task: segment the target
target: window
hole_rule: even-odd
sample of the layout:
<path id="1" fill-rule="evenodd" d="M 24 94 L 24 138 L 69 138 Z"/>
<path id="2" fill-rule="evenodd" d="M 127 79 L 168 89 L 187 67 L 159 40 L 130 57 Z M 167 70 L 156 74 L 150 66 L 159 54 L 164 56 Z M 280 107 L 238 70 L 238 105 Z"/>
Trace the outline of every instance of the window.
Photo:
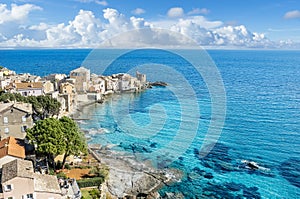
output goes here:
<path id="1" fill-rule="evenodd" d="M 21 132 L 25 132 L 27 128 L 26 124 L 25 126 L 21 126 Z"/>
<path id="2" fill-rule="evenodd" d="M 26 122 L 26 116 L 22 116 L 22 122 Z"/>
<path id="3" fill-rule="evenodd" d="M 3 120 L 6 125 L 8 122 L 8 117 L 4 117 Z"/>
<path id="4" fill-rule="evenodd" d="M 27 194 L 26 197 L 26 199 L 33 199 L 33 197 L 34 199 L 33 194 Z"/>
<path id="5" fill-rule="evenodd" d="M 4 130 L 4 131 L 7 135 L 9 132 L 9 128 L 7 126 Z"/>
<path id="6" fill-rule="evenodd" d="M 7 185 L 4 186 L 4 191 L 7 192 L 11 191 L 12 189 L 13 191 L 13 185 L 11 184 Z"/>

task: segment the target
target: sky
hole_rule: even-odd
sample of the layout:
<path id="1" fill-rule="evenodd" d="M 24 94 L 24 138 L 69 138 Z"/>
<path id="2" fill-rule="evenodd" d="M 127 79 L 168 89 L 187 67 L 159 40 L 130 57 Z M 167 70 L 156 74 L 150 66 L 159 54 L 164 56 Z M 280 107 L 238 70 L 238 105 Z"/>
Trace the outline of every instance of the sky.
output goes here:
<path id="1" fill-rule="evenodd" d="M 179 46 L 187 41 L 171 34 L 175 33 L 182 35 L 194 41 L 201 46 L 215 48 L 229 48 L 296 49 L 300 49 L 300 0 L 294 0 L 203 0 L 47 0 L 0 0 L 0 48 L 95 48 L 100 44 L 119 35 L 124 45 L 133 45 L 132 40 L 128 41 L 128 31 L 134 31 L 135 45 L 140 47 L 146 42 L 149 46 L 154 42 L 169 46 Z M 162 34 L 161 30 L 166 30 Z"/>

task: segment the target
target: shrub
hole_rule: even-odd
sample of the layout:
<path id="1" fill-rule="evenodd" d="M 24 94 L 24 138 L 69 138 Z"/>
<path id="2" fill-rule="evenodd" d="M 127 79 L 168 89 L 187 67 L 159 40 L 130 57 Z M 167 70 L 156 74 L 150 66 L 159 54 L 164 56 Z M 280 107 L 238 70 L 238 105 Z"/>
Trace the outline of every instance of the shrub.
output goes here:
<path id="1" fill-rule="evenodd" d="M 96 176 L 97 177 L 101 177 L 105 179 L 107 179 L 108 174 L 109 172 L 109 168 L 105 165 L 100 166 L 102 167 L 94 167 L 90 170 L 89 174 L 92 174 Z"/>
<path id="2" fill-rule="evenodd" d="M 69 164 L 65 164 L 65 168 L 69 170 L 71 170 L 71 166 Z"/>
<path id="3" fill-rule="evenodd" d="M 99 189 L 93 189 L 89 191 L 90 196 L 94 199 L 96 199 L 100 198 L 101 193 Z"/>
<path id="4" fill-rule="evenodd" d="M 48 172 L 49 175 L 55 175 L 55 174 L 54 170 L 50 168 Z"/>
<path id="5" fill-rule="evenodd" d="M 67 179 L 67 177 L 65 173 L 61 172 L 60 172 L 56 174 L 57 178 Z"/>
<path id="6" fill-rule="evenodd" d="M 101 183 L 105 182 L 104 181 L 104 178 L 100 177 L 97 177 L 93 178 L 87 178 L 78 180 L 77 183 L 80 188 L 91 187 L 97 186 L 97 187 L 101 185 Z"/>

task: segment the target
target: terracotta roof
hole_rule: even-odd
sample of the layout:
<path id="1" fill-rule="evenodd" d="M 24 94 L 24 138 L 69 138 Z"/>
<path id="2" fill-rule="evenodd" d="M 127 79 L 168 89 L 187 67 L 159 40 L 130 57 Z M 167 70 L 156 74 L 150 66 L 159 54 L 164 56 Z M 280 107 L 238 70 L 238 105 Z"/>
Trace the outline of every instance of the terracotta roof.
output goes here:
<path id="1" fill-rule="evenodd" d="M 24 83 L 15 83 L 16 89 L 28 89 L 41 88 L 43 87 L 43 83 L 41 82 L 28 82 Z"/>
<path id="2" fill-rule="evenodd" d="M 0 141 L 0 158 L 7 156 L 7 155 L 12 156 L 19 158 L 25 159 L 25 149 L 23 141 L 20 140 L 10 136 Z"/>

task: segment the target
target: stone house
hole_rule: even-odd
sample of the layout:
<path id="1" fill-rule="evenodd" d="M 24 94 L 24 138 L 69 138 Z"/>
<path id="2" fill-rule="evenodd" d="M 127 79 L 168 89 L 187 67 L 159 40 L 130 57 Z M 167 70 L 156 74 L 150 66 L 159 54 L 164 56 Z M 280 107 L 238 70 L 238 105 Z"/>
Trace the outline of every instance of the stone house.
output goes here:
<path id="1" fill-rule="evenodd" d="M 43 83 L 43 90 L 44 94 L 48 94 L 49 93 L 54 92 L 54 84 L 50 81 L 46 81 L 44 82 Z"/>
<path id="2" fill-rule="evenodd" d="M 9 70 L 10 69 L 3 67 L 5 68 L 0 69 L 0 72 L 2 73 L 2 77 L 3 76 L 15 75 L 16 74 L 15 71 Z"/>
<path id="3" fill-rule="evenodd" d="M 75 80 L 75 88 L 77 92 L 82 93 L 88 91 L 90 83 L 91 76 L 90 74 L 90 70 L 83 67 L 81 67 L 71 71 L 70 74 L 70 78 L 76 79 Z"/>
<path id="4" fill-rule="evenodd" d="M 25 157 L 25 150 L 24 141 L 10 136 L 0 141 L 0 167 L 1 169 L 3 165 L 16 159 L 24 159 Z"/>
<path id="5" fill-rule="evenodd" d="M 16 138 L 24 139 L 26 135 L 25 129 L 33 127 L 32 110 L 32 105 L 27 103 L 15 102 L 17 103 L 1 103 L 0 106 L 0 133 L 1 139 L 11 136 L 12 136 Z"/>
<path id="6" fill-rule="evenodd" d="M 64 105 L 65 103 L 64 109 L 65 111 L 70 112 L 71 112 L 76 105 L 77 99 L 77 95 L 75 87 L 72 83 L 66 82 L 65 83 L 61 83 L 59 89 L 59 98 L 63 98 L 64 99 Z M 59 100 L 61 100 L 63 101 L 62 99 Z"/>
<path id="7" fill-rule="evenodd" d="M 1 89 L 5 89 L 5 87 L 10 86 L 8 85 L 12 82 L 11 78 L 4 78 L 0 79 L 0 87 Z"/>
<path id="8" fill-rule="evenodd" d="M 2 168 L 2 176 L 1 181 L 3 194 L 0 197 L 5 198 L 41 199 L 62 199 L 62 193 L 58 183 L 58 180 L 56 176 L 34 173 L 33 165 L 31 161 L 17 159 L 3 165 Z"/>
<path id="9" fill-rule="evenodd" d="M 104 94 L 106 91 L 106 84 L 105 77 L 96 75 L 94 74 L 92 74 L 91 77 L 91 84 L 88 91 L 90 92 L 94 92 Z"/>
<path id="10" fill-rule="evenodd" d="M 136 72 L 136 78 L 143 84 L 145 84 L 147 82 L 146 78 L 146 74 L 143 74 L 137 71 Z"/>

